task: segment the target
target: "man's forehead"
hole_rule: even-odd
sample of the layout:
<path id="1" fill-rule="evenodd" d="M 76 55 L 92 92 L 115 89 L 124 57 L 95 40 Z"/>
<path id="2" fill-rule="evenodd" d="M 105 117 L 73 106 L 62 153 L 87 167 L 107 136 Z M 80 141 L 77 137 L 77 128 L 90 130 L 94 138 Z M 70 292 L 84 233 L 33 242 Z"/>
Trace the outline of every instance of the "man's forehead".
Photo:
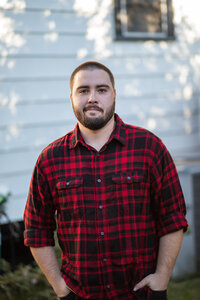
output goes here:
<path id="1" fill-rule="evenodd" d="M 108 83 L 111 84 L 111 81 L 109 76 L 107 72 L 101 69 L 93 69 L 91 70 L 81 70 L 76 73 L 74 79 L 74 85 L 86 84 L 88 85 L 92 84 L 92 85 L 96 84 L 97 85 L 105 83 L 108 84 Z"/>

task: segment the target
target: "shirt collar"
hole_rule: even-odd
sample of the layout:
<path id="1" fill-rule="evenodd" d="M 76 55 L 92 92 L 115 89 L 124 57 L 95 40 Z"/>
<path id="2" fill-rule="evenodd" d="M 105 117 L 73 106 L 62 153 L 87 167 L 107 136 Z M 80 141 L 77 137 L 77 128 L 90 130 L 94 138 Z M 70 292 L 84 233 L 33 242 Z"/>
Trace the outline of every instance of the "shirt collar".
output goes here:
<path id="1" fill-rule="evenodd" d="M 125 125 L 118 115 L 116 113 L 115 116 L 115 127 L 107 143 L 111 142 L 111 140 L 115 139 L 123 145 L 125 145 L 126 141 L 125 130 Z M 76 147 L 78 143 L 86 144 L 84 141 L 83 137 L 81 135 L 79 128 L 78 123 L 77 123 L 72 133 L 69 147 L 71 148 L 75 148 Z"/>

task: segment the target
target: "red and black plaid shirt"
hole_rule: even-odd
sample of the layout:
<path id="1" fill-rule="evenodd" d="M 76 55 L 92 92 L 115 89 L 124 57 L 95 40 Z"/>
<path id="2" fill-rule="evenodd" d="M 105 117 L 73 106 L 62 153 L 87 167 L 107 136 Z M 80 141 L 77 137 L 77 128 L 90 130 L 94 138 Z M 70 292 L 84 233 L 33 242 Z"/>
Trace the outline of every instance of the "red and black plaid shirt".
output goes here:
<path id="1" fill-rule="evenodd" d="M 99 152 L 85 143 L 79 131 L 78 126 L 71 132 L 51 144 L 43 150 L 37 161 L 32 177 L 28 199 L 25 210 L 25 245 L 33 247 L 54 246 L 53 233 L 57 226 L 58 239 L 62 252 L 62 264 L 61 271 L 67 285 L 71 288 L 81 297 L 88 299 L 142 299 L 132 291 L 134 285 L 145 276 L 155 271 L 158 243 L 159 238 L 163 235 L 187 227 L 187 222 L 185 218 L 185 205 L 176 169 L 170 155 L 160 139 L 151 133 L 143 129 L 123 123 L 119 117 L 115 114 L 116 126 L 109 140 Z M 151 293 L 146 287 L 145 291 L 147 295 Z"/>

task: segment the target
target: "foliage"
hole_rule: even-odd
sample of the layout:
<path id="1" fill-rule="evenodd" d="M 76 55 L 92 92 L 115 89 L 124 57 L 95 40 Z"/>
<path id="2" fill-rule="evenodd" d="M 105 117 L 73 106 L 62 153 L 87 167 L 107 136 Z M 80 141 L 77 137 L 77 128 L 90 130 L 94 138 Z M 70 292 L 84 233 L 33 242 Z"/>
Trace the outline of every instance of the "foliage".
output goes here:
<path id="1" fill-rule="evenodd" d="M 20 265 L 13 273 L 11 270 L 9 264 L 2 260 L 1 265 L 0 286 L 0 300 L 35 300 L 56 299 L 55 294 L 50 286 L 39 268 L 35 265 Z"/>
<path id="2" fill-rule="evenodd" d="M 19 265 L 15 271 L 12 271 L 9 263 L 2 259 L 1 258 L 0 265 L 0 299 L 3 300 L 45 300 L 49 299 L 53 300 L 57 299 L 57 298 L 52 288 L 49 284 L 39 267 L 34 263 L 31 265 Z M 61 264 L 61 251 L 58 242 L 56 234 L 55 235 L 55 243 L 56 241 L 55 251 L 59 264 Z"/>

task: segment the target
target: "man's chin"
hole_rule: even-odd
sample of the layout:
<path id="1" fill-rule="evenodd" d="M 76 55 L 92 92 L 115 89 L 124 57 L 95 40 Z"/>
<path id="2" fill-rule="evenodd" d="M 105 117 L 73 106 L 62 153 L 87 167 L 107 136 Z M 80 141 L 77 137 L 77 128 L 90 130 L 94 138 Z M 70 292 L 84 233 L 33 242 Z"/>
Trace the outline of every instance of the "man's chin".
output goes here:
<path id="1" fill-rule="evenodd" d="M 83 125 L 87 128 L 93 130 L 97 130 L 102 128 L 105 124 L 103 119 L 101 118 L 95 118 L 95 116 L 90 118 L 85 118 L 85 119 L 82 125 Z"/>

